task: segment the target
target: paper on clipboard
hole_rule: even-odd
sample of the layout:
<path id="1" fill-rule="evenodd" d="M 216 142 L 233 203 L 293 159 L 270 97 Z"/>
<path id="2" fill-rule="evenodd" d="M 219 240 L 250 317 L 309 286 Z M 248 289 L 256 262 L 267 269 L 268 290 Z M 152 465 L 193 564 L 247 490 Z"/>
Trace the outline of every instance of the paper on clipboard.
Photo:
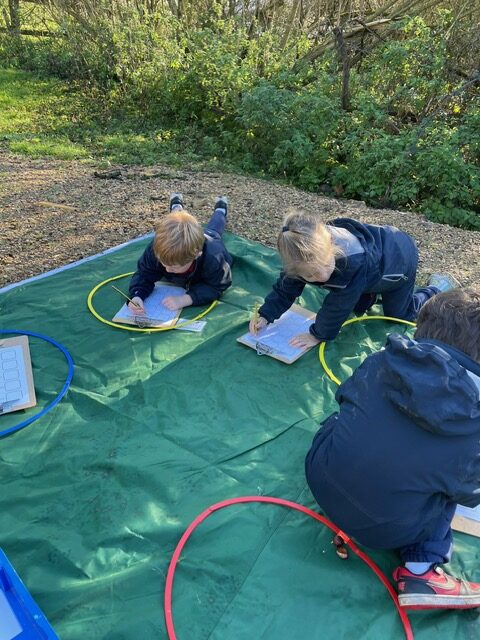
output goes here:
<path id="1" fill-rule="evenodd" d="M 36 400 L 30 354 L 28 336 L 24 335 L 0 340 L 0 415 L 35 406 Z"/>
<path id="2" fill-rule="evenodd" d="M 160 283 L 156 283 L 153 291 L 144 302 L 145 313 L 140 315 L 131 311 L 127 304 L 124 304 L 113 318 L 114 322 L 146 327 L 167 327 L 175 325 L 180 315 L 180 310 L 171 311 L 163 304 L 163 300 L 167 297 L 184 295 L 187 291 L 181 287 Z"/>
<path id="3" fill-rule="evenodd" d="M 257 354 L 262 355 L 267 355 L 288 364 L 293 363 L 312 347 L 304 348 L 293 347 L 288 343 L 292 338 L 301 333 L 308 333 L 310 326 L 314 320 L 316 314 L 299 306 L 294 303 L 281 317 L 254 334 L 249 332 L 238 338 L 237 341 L 256 350 Z"/>

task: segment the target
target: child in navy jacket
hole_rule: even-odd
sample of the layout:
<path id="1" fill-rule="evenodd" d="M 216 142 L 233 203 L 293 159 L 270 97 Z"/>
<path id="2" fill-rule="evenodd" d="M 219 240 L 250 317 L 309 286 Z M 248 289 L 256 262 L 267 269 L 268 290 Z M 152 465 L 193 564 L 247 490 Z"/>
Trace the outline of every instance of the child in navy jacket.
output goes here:
<path id="1" fill-rule="evenodd" d="M 227 217 L 227 198 L 217 199 L 212 217 L 204 230 L 197 220 L 183 209 L 183 202 L 181 194 L 173 194 L 170 199 L 170 213 L 161 219 L 156 227 L 154 240 L 149 244 L 138 262 L 136 271 L 132 277 L 129 288 L 130 299 L 129 306 L 134 313 L 144 314 L 143 302 L 154 289 L 155 282 L 162 279 L 187 289 L 187 293 L 180 296 L 169 296 L 162 301 L 168 309 L 175 310 L 192 305 L 205 305 L 219 298 L 232 283 L 231 270 L 232 258 L 223 244 L 222 237 Z"/>
<path id="2" fill-rule="evenodd" d="M 418 255 L 416 245 L 410 236 L 394 227 L 365 224 L 346 218 L 339 218 L 326 225 L 321 222 L 317 216 L 296 212 L 287 215 L 277 241 L 278 248 L 283 264 L 283 271 L 259 310 L 259 318 L 250 322 L 250 331 L 254 333 L 281 316 L 302 293 L 306 282 L 325 288 L 329 292 L 308 333 L 297 336 L 291 341 L 292 346 L 305 347 L 335 338 L 351 312 L 361 315 L 373 305 L 380 293 L 385 315 L 406 320 L 413 320 L 423 304 L 440 290 L 440 286 L 428 286 L 414 292 Z"/>
<path id="3" fill-rule="evenodd" d="M 327 418 L 315 437 L 305 463 L 307 481 L 319 505 L 345 533 L 371 548 L 398 549 L 403 565 L 394 571 L 401 606 L 408 608 L 464 608 L 480 606 L 480 584 L 457 579 L 445 573 L 439 565 L 449 561 L 452 548 L 451 523 L 457 503 L 473 508 L 480 504 L 480 292 L 455 289 L 433 297 L 423 306 L 418 317 L 415 339 L 394 335 L 389 336 L 386 348 L 368 357 L 336 392 L 339 411 Z"/>

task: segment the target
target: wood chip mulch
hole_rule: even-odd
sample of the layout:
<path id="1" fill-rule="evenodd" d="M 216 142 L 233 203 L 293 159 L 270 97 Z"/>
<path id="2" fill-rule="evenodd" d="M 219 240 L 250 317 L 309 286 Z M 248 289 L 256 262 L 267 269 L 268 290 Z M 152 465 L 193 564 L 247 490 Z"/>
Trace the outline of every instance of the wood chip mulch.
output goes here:
<path id="1" fill-rule="evenodd" d="M 394 225 L 410 233 L 417 241 L 420 253 L 419 282 L 424 282 L 430 272 L 449 271 L 465 286 L 479 286 L 480 266 L 480 232 L 467 231 L 427 221 L 423 216 L 413 213 L 369 208 L 362 202 L 329 198 L 270 181 L 236 175 L 188 168 L 120 166 L 105 171 L 87 163 L 46 159 L 31 159 L 0 152 L 0 288 L 91 255 L 152 231 L 155 219 L 165 213 L 170 192 L 183 192 L 186 207 L 203 222 L 207 221 L 217 195 L 227 195 L 230 203 L 228 231 L 273 247 L 287 208 L 298 208 L 319 214 L 325 221 L 338 216 L 348 216 L 369 223 Z"/>

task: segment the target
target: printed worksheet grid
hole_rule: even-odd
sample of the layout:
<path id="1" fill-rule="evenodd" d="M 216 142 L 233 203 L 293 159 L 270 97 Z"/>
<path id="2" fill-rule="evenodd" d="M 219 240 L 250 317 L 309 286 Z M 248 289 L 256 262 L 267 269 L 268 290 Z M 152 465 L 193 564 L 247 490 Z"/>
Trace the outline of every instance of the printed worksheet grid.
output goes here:
<path id="1" fill-rule="evenodd" d="M 23 396 L 21 377 L 21 373 L 23 362 L 18 362 L 18 357 L 19 353 L 13 348 L 4 348 L 0 350 L 0 404 L 4 404 L 21 400 Z"/>

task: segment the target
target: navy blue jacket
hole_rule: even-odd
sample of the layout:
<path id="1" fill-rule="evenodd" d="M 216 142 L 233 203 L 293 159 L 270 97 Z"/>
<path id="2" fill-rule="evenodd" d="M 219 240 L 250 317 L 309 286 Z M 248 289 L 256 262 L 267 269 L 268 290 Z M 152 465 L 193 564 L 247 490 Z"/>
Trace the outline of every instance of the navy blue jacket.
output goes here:
<path id="1" fill-rule="evenodd" d="M 473 508 L 480 503 L 480 365 L 458 350 L 435 340 L 421 339 L 417 341 L 391 334 L 385 348 L 365 360 L 348 380 L 339 387 L 336 397 L 340 410 L 328 418 L 315 437 L 306 459 L 307 480 L 318 503 L 339 527 L 366 545 L 376 548 L 395 548 L 427 540 L 444 516 L 446 505 L 454 502 Z"/>
<path id="2" fill-rule="evenodd" d="M 367 293 L 380 293 L 393 290 L 408 279 L 415 278 L 417 259 L 417 250 L 413 239 L 407 234 L 394 227 L 365 224 L 346 218 L 338 218 L 327 224 L 332 228 L 333 239 L 344 251 L 344 255 L 336 259 L 335 269 L 329 280 L 323 283 L 310 283 L 315 286 L 322 287 L 329 291 L 316 317 L 315 323 L 310 327 L 310 331 L 318 340 L 333 340 L 337 335 L 343 323 L 354 309 L 362 294 Z M 295 301 L 302 293 L 306 283 L 301 280 L 286 276 L 283 271 L 259 310 L 259 314 L 270 323 L 280 317 Z M 353 237 L 353 243 L 335 237 L 335 228 L 348 230 Z"/>
<path id="3" fill-rule="evenodd" d="M 153 240 L 147 247 L 137 264 L 137 269 L 132 277 L 129 288 L 129 297 L 139 296 L 143 301 L 153 291 L 155 282 L 162 279 L 185 288 L 192 299 L 192 305 L 199 305 L 207 304 L 219 298 L 222 294 L 232 283 L 231 266 L 233 260 L 221 240 L 206 235 L 201 255 L 194 262 L 194 269 L 186 274 L 178 274 L 168 273 L 165 268 L 156 258 L 153 249 Z"/>

